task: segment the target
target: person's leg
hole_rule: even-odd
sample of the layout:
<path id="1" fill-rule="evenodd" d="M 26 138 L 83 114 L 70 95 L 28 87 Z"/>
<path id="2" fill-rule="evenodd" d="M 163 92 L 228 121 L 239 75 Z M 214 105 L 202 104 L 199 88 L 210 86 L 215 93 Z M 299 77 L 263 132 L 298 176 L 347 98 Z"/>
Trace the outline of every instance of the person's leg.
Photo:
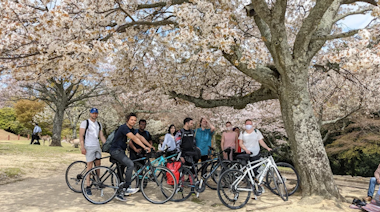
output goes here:
<path id="1" fill-rule="evenodd" d="M 375 187 L 377 183 L 377 181 L 375 177 L 373 177 L 370 179 L 369 186 L 369 187 L 367 195 L 368 197 L 372 197 L 375 189 Z"/>
<path id="2" fill-rule="evenodd" d="M 125 173 L 125 177 L 124 179 L 120 179 L 123 180 L 125 183 L 125 188 L 128 188 L 131 183 L 132 174 L 134 167 L 133 161 L 125 155 L 125 152 L 121 150 L 117 150 L 112 153 L 111 152 L 112 157 L 118 161 L 124 166 L 126 167 Z"/>
<path id="3" fill-rule="evenodd" d="M 35 139 L 35 137 L 32 133 L 32 137 L 30 145 L 31 143 L 32 145 Z"/>

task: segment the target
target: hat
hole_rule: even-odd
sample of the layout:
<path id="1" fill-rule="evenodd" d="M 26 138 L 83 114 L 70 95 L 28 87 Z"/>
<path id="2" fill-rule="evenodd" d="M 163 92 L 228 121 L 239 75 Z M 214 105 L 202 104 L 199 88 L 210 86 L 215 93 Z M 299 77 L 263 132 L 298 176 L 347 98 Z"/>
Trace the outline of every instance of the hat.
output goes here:
<path id="1" fill-rule="evenodd" d="M 90 113 L 98 113 L 98 109 L 96 108 L 92 108 L 90 111 Z"/>

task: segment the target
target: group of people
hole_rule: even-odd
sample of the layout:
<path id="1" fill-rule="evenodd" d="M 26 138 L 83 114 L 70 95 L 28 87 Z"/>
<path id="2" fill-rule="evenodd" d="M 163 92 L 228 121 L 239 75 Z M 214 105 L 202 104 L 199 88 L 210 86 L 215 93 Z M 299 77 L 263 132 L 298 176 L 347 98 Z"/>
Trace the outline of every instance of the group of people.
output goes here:
<path id="1" fill-rule="evenodd" d="M 115 198 L 121 201 L 126 201 L 124 195 L 130 195 L 137 192 L 139 188 L 130 188 L 133 169 L 134 167 L 133 160 L 143 157 L 143 151 L 149 153 L 152 149 L 154 150 L 152 138 L 149 132 L 145 130 L 147 122 L 143 119 L 139 120 L 139 128 L 134 130 L 133 126 L 137 123 L 137 116 L 131 113 L 126 116 L 126 123 L 120 126 L 115 133 L 111 147 L 109 151 L 111 156 L 121 164 L 125 170 L 124 181 L 123 187 Z M 177 131 L 176 127 L 173 124 L 169 126 L 168 132 L 165 136 L 164 141 L 159 146 L 158 151 L 164 151 L 167 147 L 169 151 L 181 152 L 181 161 L 184 163 L 196 162 L 200 160 L 203 161 L 208 160 L 209 146 L 212 146 L 212 137 L 215 132 L 215 128 L 207 118 L 201 118 L 200 123 L 200 127 L 194 130 L 194 120 L 188 117 L 183 120 L 183 128 Z M 245 122 L 245 130 L 241 132 L 239 128 L 232 128 L 231 122 L 226 122 L 226 130 L 222 133 L 221 149 L 231 148 L 236 150 L 240 149 L 250 155 L 251 160 L 255 160 L 259 157 L 260 145 L 269 151 L 272 151 L 263 140 L 263 136 L 259 130 L 254 128 L 252 120 L 248 119 Z M 97 120 L 99 110 L 93 107 L 90 111 L 90 118 L 82 122 L 80 126 L 80 141 L 82 154 L 86 155 L 87 169 L 91 170 L 94 161 L 97 167 L 101 164 L 100 160 L 102 151 L 99 143 L 99 139 L 105 144 L 106 139 L 102 131 L 102 125 Z M 91 195 L 90 184 L 89 179 L 86 179 L 87 187 L 86 191 L 87 195 Z M 232 155 L 225 155 L 224 156 L 227 160 Z M 126 154 L 127 149 L 129 149 L 129 158 Z"/>

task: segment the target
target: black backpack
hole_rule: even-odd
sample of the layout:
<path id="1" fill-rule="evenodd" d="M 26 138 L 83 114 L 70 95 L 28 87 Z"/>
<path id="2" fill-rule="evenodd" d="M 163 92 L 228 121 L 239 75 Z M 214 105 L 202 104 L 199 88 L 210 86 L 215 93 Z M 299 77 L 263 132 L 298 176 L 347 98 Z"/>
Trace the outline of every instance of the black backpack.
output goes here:
<path id="1" fill-rule="evenodd" d="M 119 128 L 118 126 L 114 131 L 110 133 L 102 147 L 102 152 L 105 152 L 109 153 L 109 149 L 110 149 L 115 139 L 114 138 L 116 133 Z"/>

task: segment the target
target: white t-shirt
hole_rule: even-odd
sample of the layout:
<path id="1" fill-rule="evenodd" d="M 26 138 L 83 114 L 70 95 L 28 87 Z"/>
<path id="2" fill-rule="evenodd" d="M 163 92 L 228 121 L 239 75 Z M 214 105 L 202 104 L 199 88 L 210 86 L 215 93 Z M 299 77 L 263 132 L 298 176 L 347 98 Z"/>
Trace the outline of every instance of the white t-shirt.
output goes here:
<path id="1" fill-rule="evenodd" d="M 252 156 L 256 156 L 260 151 L 260 147 L 259 140 L 263 139 L 263 137 L 260 131 L 256 129 L 256 133 L 255 130 L 252 133 L 248 134 L 245 130 L 242 134 L 241 132 L 238 139 L 243 141 L 244 146 L 252 153 Z"/>
<path id="2" fill-rule="evenodd" d="M 99 141 L 99 131 L 100 133 L 99 125 L 97 121 L 93 122 L 89 119 L 88 120 L 89 124 L 85 137 L 85 141 L 84 139 L 85 146 L 100 146 Z M 80 128 L 85 129 L 86 129 L 87 123 L 87 121 L 85 120 L 81 122 Z"/>

